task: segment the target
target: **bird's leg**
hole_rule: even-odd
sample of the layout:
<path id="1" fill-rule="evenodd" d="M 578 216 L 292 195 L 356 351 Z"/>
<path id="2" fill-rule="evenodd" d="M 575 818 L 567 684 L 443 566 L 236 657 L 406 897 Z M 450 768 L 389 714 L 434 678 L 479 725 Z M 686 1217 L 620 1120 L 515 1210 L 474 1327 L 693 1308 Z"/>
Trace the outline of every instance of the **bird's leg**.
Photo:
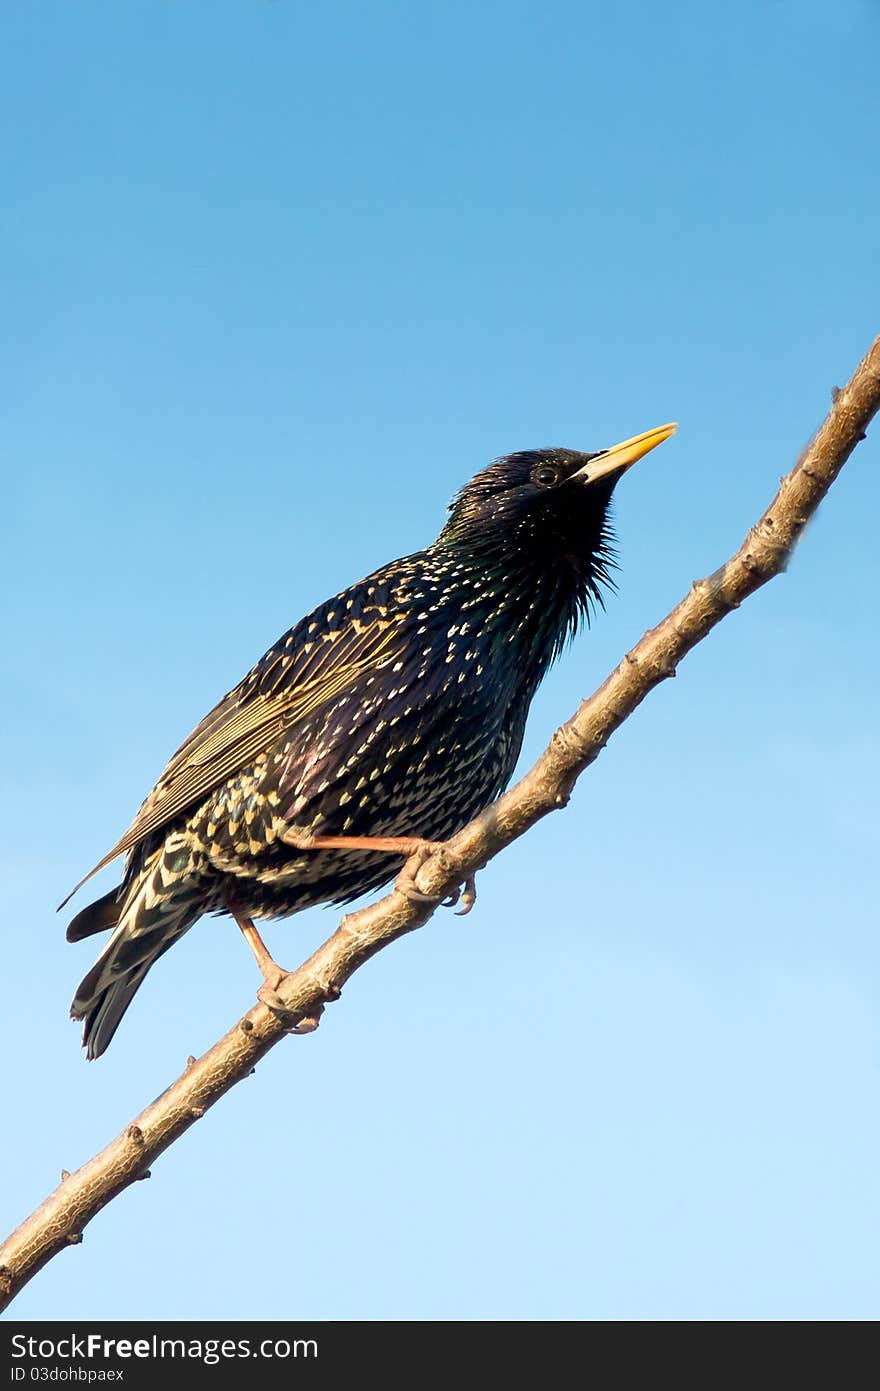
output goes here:
<path id="1" fill-rule="evenodd" d="M 280 839 L 297 849 L 309 850 L 330 849 L 374 851 L 408 856 L 424 853 L 425 858 L 443 846 L 443 842 L 427 840 L 419 837 L 380 837 L 347 835 L 335 836 L 314 835 L 289 831 L 280 833 Z"/>
<path id="2" fill-rule="evenodd" d="M 277 984 L 286 973 L 277 964 L 272 957 L 253 921 L 231 910 L 233 916 L 254 956 L 265 982 Z"/>
<path id="3" fill-rule="evenodd" d="M 240 929 L 244 938 L 252 952 L 263 977 L 263 985 L 257 990 L 257 998 L 274 1013 L 283 1018 L 291 1018 L 291 1011 L 278 994 L 278 987 L 289 973 L 279 966 L 272 957 L 253 921 L 228 904 L 229 911 Z M 301 1033 L 311 1032 L 318 1027 L 319 1009 L 313 1016 L 304 1017 L 298 1016 L 290 1032 Z"/>
<path id="4" fill-rule="evenodd" d="M 444 906 L 454 907 L 460 900 L 462 905 L 457 915 L 466 915 L 472 908 L 476 900 L 475 876 L 468 876 L 461 889 L 457 888 L 447 897 L 425 894 L 416 887 L 415 878 L 421 865 L 437 851 L 444 848 L 444 843 L 417 837 L 328 836 L 286 831 L 280 837 L 284 843 L 303 850 L 333 849 L 374 851 L 406 856 L 407 860 L 395 881 L 395 889 L 411 901 L 425 903 L 443 902 Z"/>

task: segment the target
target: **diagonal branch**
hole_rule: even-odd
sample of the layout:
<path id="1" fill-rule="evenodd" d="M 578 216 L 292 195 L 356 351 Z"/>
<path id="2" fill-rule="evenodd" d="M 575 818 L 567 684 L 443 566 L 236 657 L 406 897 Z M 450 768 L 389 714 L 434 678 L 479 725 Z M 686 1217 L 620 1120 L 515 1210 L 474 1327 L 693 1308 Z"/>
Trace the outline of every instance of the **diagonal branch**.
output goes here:
<path id="1" fill-rule="evenodd" d="M 674 674 L 678 663 L 728 613 L 783 569 L 799 536 L 880 407 L 880 341 L 878 337 L 846 387 L 833 393 L 833 405 L 824 423 L 736 554 L 709 577 L 696 581 L 676 608 L 636 644 L 602 685 L 554 735 L 545 753 L 518 783 L 422 865 L 415 879 L 425 895 L 444 896 L 549 812 L 565 806 L 577 777 L 595 760 L 611 736 L 656 685 Z M 300 1030 L 316 1026 L 325 1004 L 337 998 L 344 983 L 364 962 L 396 938 L 427 923 L 434 906 L 411 902 L 393 891 L 380 901 L 342 919 L 336 931 L 307 961 L 283 980 L 278 991 L 292 1015 L 287 1024 L 261 1004 L 254 1007 L 201 1059 L 190 1059 L 184 1073 L 99 1154 L 69 1176 L 0 1247 L 0 1308 L 4 1307 L 43 1265 L 66 1246 L 80 1242 L 85 1225 L 124 1188 L 149 1174 L 148 1166 L 284 1037 L 293 1021 Z"/>

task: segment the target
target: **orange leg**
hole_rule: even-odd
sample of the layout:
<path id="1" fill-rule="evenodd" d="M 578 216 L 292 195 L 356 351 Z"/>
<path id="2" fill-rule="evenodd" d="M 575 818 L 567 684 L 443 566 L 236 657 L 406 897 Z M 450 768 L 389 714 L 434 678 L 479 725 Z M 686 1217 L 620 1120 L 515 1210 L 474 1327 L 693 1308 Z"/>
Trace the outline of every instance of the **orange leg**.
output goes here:
<path id="1" fill-rule="evenodd" d="M 443 842 L 414 837 L 327 836 L 283 832 L 280 838 L 287 844 L 297 849 L 310 850 L 334 849 L 382 852 L 407 856 L 407 862 L 395 881 L 395 888 L 406 898 L 416 902 L 439 902 L 438 898 L 422 893 L 415 884 L 415 877 L 421 864 L 435 852 L 443 847 Z M 451 907 L 461 901 L 458 916 L 469 913 L 476 900 L 476 890 L 474 876 L 467 876 L 462 889 L 456 889 L 443 903 Z"/>
<path id="2" fill-rule="evenodd" d="M 296 848 L 307 850 L 332 849 L 374 851 L 402 855 L 409 857 L 423 852 L 432 853 L 441 847 L 441 842 L 412 837 L 322 836 L 314 836 L 285 831 L 280 837 L 284 842 Z"/>
<path id="3" fill-rule="evenodd" d="M 278 987 L 288 973 L 274 961 L 253 921 L 228 904 L 230 912 L 252 952 L 263 977 L 263 985 L 257 990 L 257 998 L 274 1013 L 282 1017 L 290 1016 L 291 1012 L 278 994 Z M 313 1032 L 317 1027 L 322 1007 L 312 1016 L 304 1017 L 298 1016 L 290 1032 L 299 1033 Z"/>

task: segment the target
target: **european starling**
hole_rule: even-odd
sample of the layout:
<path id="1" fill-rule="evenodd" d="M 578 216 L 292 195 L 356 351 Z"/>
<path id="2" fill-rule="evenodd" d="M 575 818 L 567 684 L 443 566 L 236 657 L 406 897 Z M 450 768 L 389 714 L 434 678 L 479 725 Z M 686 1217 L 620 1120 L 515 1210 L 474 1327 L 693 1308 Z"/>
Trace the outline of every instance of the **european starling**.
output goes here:
<path id="1" fill-rule="evenodd" d="M 90 1059 L 103 1053 L 150 966 L 206 912 L 231 913 L 246 935 L 265 977 L 262 998 L 271 1005 L 280 974 L 250 919 L 283 917 L 317 903 L 345 903 L 397 877 L 401 892 L 414 892 L 405 867 L 414 853 L 455 833 L 505 788 L 518 760 L 529 705 L 548 667 L 600 599 L 614 564 L 608 510 L 614 486 L 628 467 L 675 431 L 667 424 L 595 454 L 557 448 L 516 453 L 493 462 L 462 488 L 437 539 L 425 549 L 391 563 L 325 602 L 286 633 L 202 721 L 171 760 L 126 833 L 91 872 L 126 854 L 122 884 L 77 914 L 66 931 L 70 942 L 113 928 L 109 942 L 77 990 L 70 1014 L 84 1021 L 83 1042 Z"/>

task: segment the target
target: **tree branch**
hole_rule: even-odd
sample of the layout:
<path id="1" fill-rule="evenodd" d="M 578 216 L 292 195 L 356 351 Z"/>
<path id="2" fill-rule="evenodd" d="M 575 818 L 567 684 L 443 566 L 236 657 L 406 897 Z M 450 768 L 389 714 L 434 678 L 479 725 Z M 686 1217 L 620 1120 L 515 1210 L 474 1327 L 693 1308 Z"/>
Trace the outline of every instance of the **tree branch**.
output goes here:
<path id="1" fill-rule="evenodd" d="M 420 891 L 432 896 L 447 894 L 546 814 L 565 805 L 577 778 L 596 758 L 611 736 L 656 685 L 674 674 L 678 663 L 728 613 L 783 569 L 799 536 L 880 407 L 880 341 L 878 337 L 846 387 L 835 391 L 828 417 L 736 554 L 709 577 L 696 581 L 677 607 L 627 654 L 603 684 L 554 735 L 545 753 L 518 783 L 423 864 L 415 878 Z M 393 891 L 377 903 L 343 917 L 336 931 L 306 962 L 284 979 L 278 991 L 292 1015 L 287 1024 L 261 1004 L 254 1007 L 201 1059 L 190 1059 L 184 1073 L 99 1154 L 73 1174 L 63 1174 L 62 1183 L 0 1248 L 0 1308 L 4 1308 L 39 1269 L 66 1246 L 80 1242 L 85 1225 L 123 1189 L 149 1174 L 149 1165 L 258 1063 L 296 1022 L 300 1031 L 315 1027 L 326 1003 L 338 998 L 342 986 L 364 962 L 395 939 L 427 923 L 434 905 L 415 904 Z"/>

